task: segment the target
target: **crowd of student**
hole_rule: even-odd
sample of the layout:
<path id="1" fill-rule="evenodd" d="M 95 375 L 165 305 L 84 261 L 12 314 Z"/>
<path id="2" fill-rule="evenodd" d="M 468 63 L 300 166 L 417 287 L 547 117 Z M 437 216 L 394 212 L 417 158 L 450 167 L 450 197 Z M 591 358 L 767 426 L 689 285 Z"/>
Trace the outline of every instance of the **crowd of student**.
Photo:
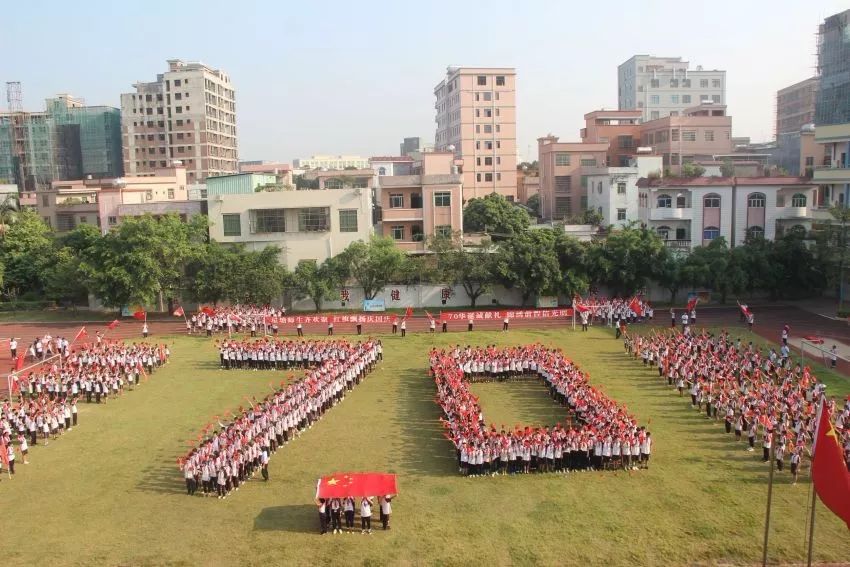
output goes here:
<path id="1" fill-rule="evenodd" d="M 437 400 L 443 411 L 442 422 L 446 430 L 445 435 L 454 444 L 460 472 L 472 476 L 537 472 L 566 472 L 578 470 L 627 469 L 648 468 L 652 443 L 651 435 L 644 427 L 640 427 L 624 407 L 610 399 L 590 385 L 589 377 L 559 351 L 538 344 L 511 348 L 457 346 L 450 350 L 431 350 L 429 363 L 437 386 Z M 530 427 L 510 429 L 486 424 L 480 405 L 468 386 L 469 382 L 480 380 L 507 380 L 518 375 L 538 375 L 545 382 L 554 400 L 568 408 L 567 424 L 535 428 Z"/>
<path id="2" fill-rule="evenodd" d="M 236 334 L 248 333 L 252 336 L 266 332 L 277 336 L 279 329 L 277 319 L 285 315 L 285 309 L 271 306 L 237 305 L 213 308 L 205 307 L 185 320 L 188 334 L 205 334 L 209 336 L 220 333 Z"/>
<path id="3" fill-rule="evenodd" d="M 327 499 L 321 498 L 316 500 L 319 514 L 320 526 L 320 534 L 325 535 L 330 528 L 334 534 L 355 532 L 355 512 L 357 508 L 356 498 L 352 497 Z M 369 496 L 361 498 L 359 509 L 360 521 L 362 534 L 372 534 L 371 523 L 375 501 L 374 497 Z M 395 497 L 392 495 L 384 495 L 377 497 L 381 523 L 384 530 L 390 529 L 389 523 L 392 512 L 391 500 Z M 345 523 L 343 528 L 343 518 Z"/>
<path id="4" fill-rule="evenodd" d="M 224 369 L 279 370 L 290 368 L 305 368 L 326 360 L 345 360 L 351 345 L 346 341 L 329 341 L 310 340 L 306 341 L 282 340 L 267 337 L 259 340 L 244 340 L 234 339 L 224 340 L 218 343 L 220 362 L 220 367 Z M 380 360 L 383 355 L 383 346 L 380 340 L 373 341 Z"/>
<path id="5" fill-rule="evenodd" d="M 177 462 L 184 476 L 188 495 L 198 494 L 225 498 L 258 472 L 268 481 L 268 462 L 271 455 L 317 421 L 328 410 L 344 399 L 345 395 L 367 375 L 382 356 L 379 341 L 370 340 L 363 342 L 303 343 L 314 356 L 301 364 L 311 369 L 304 378 L 276 391 L 261 401 L 251 404 L 226 424 L 219 422 L 219 427 Z M 297 351 L 299 343 L 280 342 L 272 339 L 262 339 L 252 343 L 244 343 L 244 351 L 257 353 L 268 351 L 286 353 Z"/>
<path id="6" fill-rule="evenodd" d="M 809 368 L 794 364 L 784 349 L 780 355 L 773 348 L 766 352 L 750 343 L 744 344 L 740 339 L 734 340 L 724 331 L 717 335 L 705 332 L 696 333 L 692 329 L 690 333 L 655 333 L 649 336 L 628 336 L 625 340 L 626 352 L 648 367 L 657 367 L 658 376 L 683 397 L 688 394 L 692 408 L 705 413 L 706 418 L 724 422 L 726 434 L 734 434 L 736 441 L 746 440 L 745 446 L 748 451 L 754 451 L 757 443 L 762 446 L 762 460 L 768 463 L 772 451 L 778 470 L 782 471 L 787 458 L 795 483 L 804 452 L 809 451 L 816 427 L 816 412 L 823 397 L 835 417 L 835 430 L 839 433 L 847 464 L 850 469 L 850 396 L 842 409 L 825 395 L 826 386 L 818 381 Z"/>
<path id="7" fill-rule="evenodd" d="M 140 383 L 140 376 L 152 372 L 168 360 L 170 352 L 167 346 L 142 343 L 125 343 L 100 340 L 71 350 L 67 345 L 62 346 L 63 357 L 48 360 L 33 370 L 14 376 L 12 391 L 19 394 L 19 401 L 6 400 L 0 406 L 0 444 L 6 448 L 9 464 L 9 473 L 14 473 L 15 455 L 18 451 L 27 465 L 29 448 L 41 442 L 46 445 L 78 424 L 78 404 L 82 402 L 100 404 L 121 396 L 127 390 L 131 390 Z M 48 357 L 49 349 L 44 347 L 44 358 Z"/>

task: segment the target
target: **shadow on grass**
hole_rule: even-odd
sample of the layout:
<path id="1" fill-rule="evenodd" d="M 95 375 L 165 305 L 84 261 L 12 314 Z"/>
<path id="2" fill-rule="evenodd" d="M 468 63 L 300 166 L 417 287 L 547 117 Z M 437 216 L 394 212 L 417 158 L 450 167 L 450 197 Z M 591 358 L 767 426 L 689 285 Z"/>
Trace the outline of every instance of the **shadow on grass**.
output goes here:
<path id="1" fill-rule="evenodd" d="M 298 504 L 294 505 L 278 506 L 264 508 L 254 520 L 254 531 L 278 531 L 300 533 L 312 533 L 319 534 L 319 521 L 317 507 L 312 504 Z"/>
<path id="2" fill-rule="evenodd" d="M 177 457 L 168 458 L 161 455 L 157 462 L 146 467 L 139 471 L 141 479 L 136 485 L 136 489 L 143 492 L 150 492 L 164 494 L 185 494 L 185 481 L 176 463 Z"/>
<path id="3" fill-rule="evenodd" d="M 403 445 L 400 456 L 404 468 L 414 473 L 429 476 L 447 476 L 457 474 L 454 446 L 443 435 L 444 430 L 439 420 L 442 414 L 435 400 L 436 390 L 433 380 L 428 374 L 427 361 L 423 361 L 422 369 L 409 369 L 403 372 L 399 378 L 405 384 L 401 389 L 401 401 L 398 425 L 403 434 Z"/>

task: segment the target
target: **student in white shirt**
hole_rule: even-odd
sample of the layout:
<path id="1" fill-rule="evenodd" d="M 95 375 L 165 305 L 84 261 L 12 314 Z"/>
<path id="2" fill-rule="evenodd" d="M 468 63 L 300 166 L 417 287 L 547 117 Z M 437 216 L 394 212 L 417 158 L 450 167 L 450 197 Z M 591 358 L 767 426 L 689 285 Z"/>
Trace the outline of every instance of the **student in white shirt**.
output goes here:
<path id="1" fill-rule="evenodd" d="M 360 513 L 361 517 L 361 533 L 366 534 L 366 533 L 371 534 L 372 497 L 364 497 L 361 501 Z"/>
<path id="2" fill-rule="evenodd" d="M 391 505 L 392 495 L 387 495 L 379 497 L 380 509 L 380 519 L 384 530 L 390 529 L 389 522 L 392 511 Z"/>

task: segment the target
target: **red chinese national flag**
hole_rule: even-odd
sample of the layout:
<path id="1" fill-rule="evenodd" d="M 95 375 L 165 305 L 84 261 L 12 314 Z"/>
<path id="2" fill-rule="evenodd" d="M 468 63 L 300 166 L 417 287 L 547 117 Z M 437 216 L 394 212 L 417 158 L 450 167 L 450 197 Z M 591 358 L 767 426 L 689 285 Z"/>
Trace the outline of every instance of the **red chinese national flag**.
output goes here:
<path id="1" fill-rule="evenodd" d="M 138 320 L 146 320 L 146 312 L 143 310 L 136 310 L 132 315 L 132 317 Z"/>
<path id="2" fill-rule="evenodd" d="M 181 305 L 174 310 L 173 315 L 176 317 L 184 317 L 185 315 L 184 309 L 183 309 Z"/>
<path id="3" fill-rule="evenodd" d="M 749 317 L 750 313 L 751 313 L 746 304 L 740 304 L 738 301 L 738 305 L 741 311 L 745 317 Z"/>
<path id="4" fill-rule="evenodd" d="M 577 295 L 573 300 L 573 306 L 577 311 L 581 313 L 586 312 L 590 310 L 590 307 L 587 306 L 580 303 L 580 299 Z"/>
<path id="5" fill-rule="evenodd" d="M 114 330 L 120 323 L 120 321 L 116 319 L 107 325 L 107 328 L 110 330 Z"/>
<path id="6" fill-rule="evenodd" d="M 845 463 L 842 450 L 837 433 L 833 425 L 830 412 L 826 406 L 822 405 L 820 418 L 816 434 L 811 473 L 815 490 L 823 503 L 834 513 L 841 518 L 850 530 L 850 474 Z"/>
<path id="7" fill-rule="evenodd" d="M 406 318 L 414 316 L 413 315 L 413 308 L 410 306 L 409 305 L 406 309 L 404 317 Z"/>
<path id="8" fill-rule="evenodd" d="M 695 297 L 690 299 L 689 298 L 687 305 L 687 309 L 689 312 L 694 310 L 697 305 L 699 301 L 699 297 Z"/>
<path id="9" fill-rule="evenodd" d="M 89 336 L 87 334 L 87 332 L 85 326 L 82 326 L 72 341 L 75 342 L 81 338 Z"/>
<path id="10" fill-rule="evenodd" d="M 212 308 L 208 306 L 205 306 L 201 308 L 201 312 L 207 315 L 208 316 L 214 316 L 216 311 Z"/>
<path id="11" fill-rule="evenodd" d="M 25 355 L 23 354 L 19 354 L 16 359 L 15 364 L 15 369 L 16 371 L 20 371 L 24 366 Z"/>
<path id="12" fill-rule="evenodd" d="M 637 296 L 634 296 L 629 304 L 629 309 L 639 316 L 643 316 L 644 312 L 642 307 Z"/>
<path id="13" fill-rule="evenodd" d="M 320 478 L 317 487 L 317 498 L 341 498 L 350 496 L 357 497 L 391 495 L 397 494 L 396 475 L 380 473 L 338 473 Z"/>
<path id="14" fill-rule="evenodd" d="M 4 441 L 0 440 L 0 461 L 2 461 L 4 466 L 8 470 L 9 468 L 9 462 L 8 453 L 6 445 Z"/>

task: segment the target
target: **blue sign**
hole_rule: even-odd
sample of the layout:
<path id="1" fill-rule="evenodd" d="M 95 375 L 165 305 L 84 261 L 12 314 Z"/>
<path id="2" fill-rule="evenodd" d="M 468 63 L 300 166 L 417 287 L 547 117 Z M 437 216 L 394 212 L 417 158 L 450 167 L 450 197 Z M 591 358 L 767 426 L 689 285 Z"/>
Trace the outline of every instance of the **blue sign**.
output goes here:
<path id="1" fill-rule="evenodd" d="M 385 311 L 385 299 L 371 299 L 373 300 L 363 299 L 363 311 L 368 312 L 381 312 Z"/>

